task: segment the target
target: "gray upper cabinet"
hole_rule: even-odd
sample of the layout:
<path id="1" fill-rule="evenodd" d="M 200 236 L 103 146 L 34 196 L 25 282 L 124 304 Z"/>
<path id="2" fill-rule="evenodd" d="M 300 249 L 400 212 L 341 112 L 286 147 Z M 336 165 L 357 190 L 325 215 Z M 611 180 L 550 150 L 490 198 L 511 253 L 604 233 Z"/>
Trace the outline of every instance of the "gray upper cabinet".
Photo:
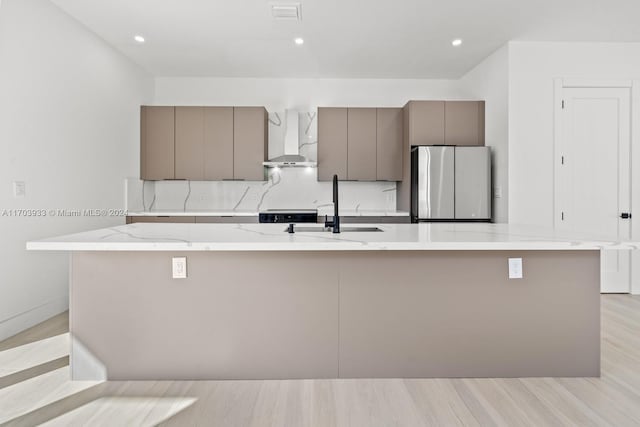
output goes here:
<path id="1" fill-rule="evenodd" d="M 399 181 L 403 179 L 403 112 L 401 108 L 377 108 L 377 155 L 376 180 Z"/>
<path id="2" fill-rule="evenodd" d="M 233 178 L 237 180 L 244 180 L 261 181 L 265 180 L 265 174 L 264 167 L 262 163 L 267 160 L 268 142 L 268 117 L 266 109 L 262 107 L 234 107 L 234 112 L 233 129 L 234 134 L 233 155 Z"/>
<path id="3" fill-rule="evenodd" d="M 267 159 L 268 139 L 268 117 L 265 107 L 168 107 L 142 106 L 141 111 L 141 180 L 156 180 L 178 179 L 187 180 L 224 180 L 229 179 L 263 181 L 265 177 L 263 162 Z"/>
<path id="4" fill-rule="evenodd" d="M 473 146 L 483 146 L 485 143 L 485 101 L 446 101 L 445 106 L 445 144 L 450 145 Z"/>
<path id="5" fill-rule="evenodd" d="M 347 180 L 365 180 L 376 181 L 377 157 L 377 146 L 376 142 L 377 138 L 377 128 L 376 123 L 377 119 L 376 108 L 348 108 L 347 133 Z"/>
<path id="6" fill-rule="evenodd" d="M 403 110 L 399 108 L 326 108 L 318 108 L 318 180 L 323 181 L 331 180 L 334 173 L 344 180 L 375 181 L 400 181 L 403 177 Z"/>
<path id="7" fill-rule="evenodd" d="M 204 180 L 204 109 L 201 107 L 175 107 L 175 179 L 194 180 Z"/>
<path id="8" fill-rule="evenodd" d="M 141 135 L 140 154 L 140 177 L 144 180 L 152 180 L 175 179 L 174 161 L 175 143 L 175 108 L 162 106 L 142 106 L 140 128 Z"/>
<path id="9" fill-rule="evenodd" d="M 408 135 L 409 145 L 445 145 L 445 101 L 411 101 L 405 105 L 405 112 L 408 116 Z"/>
<path id="10" fill-rule="evenodd" d="M 405 105 L 405 115 L 408 115 L 405 132 L 408 132 L 408 145 L 484 145 L 484 117 L 485 105 L 484 101 L 411 101 Z"/>
<path id="11" fill-rule="evenodd" d="M 397 192 L 397 209 L 402 210 L 410 210 L 410 179 L 411 161 L 410 154 L 411 146 L 420 145 L 484 145 L 485 107 L 484 101 L 410 101 L 404 106 L 403 165 L 403 179 L 398 183 Z"/>
<path id="12" fill-rule="evenodd" d="M 234 111 L 233 107 L 204 107 L 204 180 L 216 180 L 232 179 L 234 175 Z"/>
<path id="13" fill-rule="evenodd" d="M 343 179 L 347 176 L 347 166 L 348 108 L 326 108 L 322 107 L 318 109 L 318 181 L 330 181 L 335 173 Z"/>

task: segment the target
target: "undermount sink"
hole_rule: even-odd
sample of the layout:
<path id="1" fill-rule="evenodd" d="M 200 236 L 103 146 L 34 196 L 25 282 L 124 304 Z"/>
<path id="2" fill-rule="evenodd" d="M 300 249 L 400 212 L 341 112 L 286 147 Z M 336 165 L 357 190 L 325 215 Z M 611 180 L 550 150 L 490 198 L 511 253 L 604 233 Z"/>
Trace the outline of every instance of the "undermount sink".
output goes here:
<path id="1" fill-rule="evenodd" d="M 377 227 L 363 227 L 353 226 L 349 227 L 341 226 L 340 229 L 341 232 L 383 232 L 383 230 Z M 306 227 L 294 227 L 294 232 L 332 232 L 331 228 L 328 228 L 320 226 L 308 226 Z M 288 232 L 288 228 L 283 231 Z"/>

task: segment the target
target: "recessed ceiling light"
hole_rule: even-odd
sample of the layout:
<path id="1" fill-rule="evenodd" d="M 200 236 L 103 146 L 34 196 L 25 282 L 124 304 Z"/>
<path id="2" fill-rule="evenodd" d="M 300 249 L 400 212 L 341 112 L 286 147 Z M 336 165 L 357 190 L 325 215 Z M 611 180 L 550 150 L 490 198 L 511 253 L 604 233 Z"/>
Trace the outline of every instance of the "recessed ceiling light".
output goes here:
<path id="1" fill-rule="evenodd" d="M 304 39 L 299 37 L 297 38 L 295 38 L 294 41 L 296 45 L 300 45 L 304 44 Z"/>
<path id="2" fill-rule="evenodd" d="M 455 39 L 450 43 L 454 46 L 456 46 L 456 47 L 461 45 L 462 44 L 462 40 L 460 39 Z"/>
<path id="3" fill-rule="evenodd" d="M 139 43 L 143 43 L 145 42 L 145 38 L 143 36 L 139 35 L 135 35 L 134 38 L 135 41 Z"/>

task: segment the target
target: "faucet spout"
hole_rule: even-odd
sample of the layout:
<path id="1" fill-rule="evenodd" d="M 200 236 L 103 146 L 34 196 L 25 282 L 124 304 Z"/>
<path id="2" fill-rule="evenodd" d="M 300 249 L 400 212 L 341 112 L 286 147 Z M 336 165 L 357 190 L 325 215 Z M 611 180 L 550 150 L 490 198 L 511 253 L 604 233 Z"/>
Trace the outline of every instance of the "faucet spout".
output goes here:
<path id="1" fill-rule="evenodd" d="M 334 211 L 333 220 L 329 221 L 325 217 L 325 227 L 331 227 L 333 233 L 340 233 L 339 201 L 338 180 L 338 175 L 334 173 L 333 180 L 333 199 Z"/>

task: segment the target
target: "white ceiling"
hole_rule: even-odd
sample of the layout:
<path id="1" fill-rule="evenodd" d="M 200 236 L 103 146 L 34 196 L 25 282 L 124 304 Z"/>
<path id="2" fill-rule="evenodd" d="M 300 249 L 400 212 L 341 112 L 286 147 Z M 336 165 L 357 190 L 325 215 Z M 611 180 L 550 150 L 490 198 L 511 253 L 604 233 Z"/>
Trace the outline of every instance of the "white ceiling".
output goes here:
<path id="1" fill-rule="evenodd" d="M 302 0 L 302 22 L 277 21 L 271 18 L 270 0 L 51 0 L 57 5 L 150 72 L 158 76 L 407 78 L 458 78 L 508 40 L 628 42 L 640 40 L 640 0 Z M 148 42 L 141 45 L 133 41 L 134 34 L 142 34 Z M 456 49 L 450 45 L 453 38 L 463 38 L 464 44 Z M 304 46 L 295 46 L 293 39 L 299 36 L 305 39 Z"/>

